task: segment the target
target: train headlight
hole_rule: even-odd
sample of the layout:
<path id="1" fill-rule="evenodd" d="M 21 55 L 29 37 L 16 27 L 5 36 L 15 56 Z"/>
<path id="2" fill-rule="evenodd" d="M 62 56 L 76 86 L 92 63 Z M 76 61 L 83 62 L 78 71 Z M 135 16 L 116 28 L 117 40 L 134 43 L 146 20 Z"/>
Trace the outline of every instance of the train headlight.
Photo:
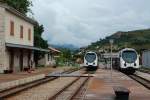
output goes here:
<path id="1" fill-rule="evenodd" d="M 128 65 L 126 64 L 125 62 L 124 66 Z"/>
<path id="2" fill-rule="evenodd" d="M 85 64 L 88 65 L 88 63 Z"/>
<path id="3" fill-rule="evenodd" d="M 95 65 L 95 63 L 92 64 Z"/>
<path id="4" fill-rule="evenodd" d="M 136 63 L 134 63 L 134 66 L 136 66 Z"/>

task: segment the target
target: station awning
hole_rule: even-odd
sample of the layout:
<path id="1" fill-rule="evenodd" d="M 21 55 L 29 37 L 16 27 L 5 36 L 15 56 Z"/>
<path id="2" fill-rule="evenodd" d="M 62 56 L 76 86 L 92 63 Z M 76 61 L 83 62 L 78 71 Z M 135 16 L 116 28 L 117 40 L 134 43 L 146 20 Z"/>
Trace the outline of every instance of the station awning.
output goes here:
<path id="1" fill-rule="evenodd" d="M 7 43 L 6 44 L 5 43 L 6 47 L 16 48 L 20 48 L 33 50 L 45 52 L 49 52 L 49 50 L 48 49 L 44 49 L 36 47 L 24 45 L 17 44 Z"/>

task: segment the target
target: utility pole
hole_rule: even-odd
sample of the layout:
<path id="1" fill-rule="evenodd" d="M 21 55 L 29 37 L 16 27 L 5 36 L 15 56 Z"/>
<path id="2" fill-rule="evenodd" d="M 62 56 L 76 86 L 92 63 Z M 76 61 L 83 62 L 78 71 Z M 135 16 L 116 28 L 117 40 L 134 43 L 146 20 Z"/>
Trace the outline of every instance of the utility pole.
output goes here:
<path id="1" fill-rule="evenodd" d="M 109 43 L 110 41 L 111 53 L 111 65 L 110 63 L 111 71 L 111 82 L 112 80 L 112 49 L 114 40 L 113 39 L 110 39 Z"/>

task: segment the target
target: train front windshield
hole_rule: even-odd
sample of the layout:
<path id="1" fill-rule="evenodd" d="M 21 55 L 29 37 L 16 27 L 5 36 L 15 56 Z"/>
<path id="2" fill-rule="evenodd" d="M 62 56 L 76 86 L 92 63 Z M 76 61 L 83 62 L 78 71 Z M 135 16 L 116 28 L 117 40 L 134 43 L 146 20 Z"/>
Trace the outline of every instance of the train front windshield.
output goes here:
<path id="1" fill-rule="evenodd" d="M 95 58 L 96 60 L 96 55 L 93 53 L 87 53 L 85 57 L 85 59 L 88 60 L 86 61 L 90 63 L 94 62 Z"/>
<path id="2" fill-rule="evenodd" d="M 125 51 L 122 53 L 122 57 L 125 62 L 130 63 L 134 63 L 137 58 L 137 55 L 135 51 Z"/>

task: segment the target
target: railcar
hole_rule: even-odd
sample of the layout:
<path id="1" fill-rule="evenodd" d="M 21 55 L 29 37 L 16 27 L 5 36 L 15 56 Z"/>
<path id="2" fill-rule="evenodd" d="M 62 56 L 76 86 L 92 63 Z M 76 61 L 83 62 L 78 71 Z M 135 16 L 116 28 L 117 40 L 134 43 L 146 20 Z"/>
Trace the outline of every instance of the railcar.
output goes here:
<path id="1" fill-rule="evenodd" d="M 87 52 L 84 57 L 84 67 L 88 68 L 86 69 L 89 70 L 96 70 L 98 67 L 98 57 L 96 53 L 94 52 Z"/>
<path id="2" fill-rule="evenodd" d="M 119 68 L 118 69 L 128 74 L 132 74 L 140 67 L 139 64 L 139 56 L 135 49 L 129 48 L 124 48 L 126 49 L 122 49 L 119 53 L 119 67 L 118 65 Z"/>

